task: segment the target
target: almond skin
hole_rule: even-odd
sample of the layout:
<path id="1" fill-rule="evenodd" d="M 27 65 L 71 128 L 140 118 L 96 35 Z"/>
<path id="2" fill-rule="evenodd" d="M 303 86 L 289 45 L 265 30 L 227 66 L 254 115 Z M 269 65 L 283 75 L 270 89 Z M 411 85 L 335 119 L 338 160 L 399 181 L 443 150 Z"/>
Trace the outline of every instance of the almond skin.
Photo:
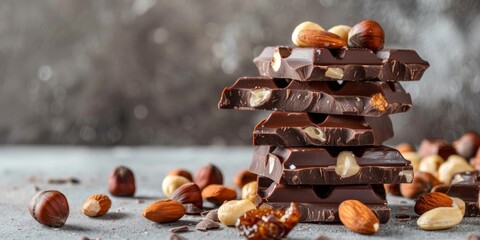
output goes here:
<path id="1" fill-rule="evenodd" d="M 359 201 L 355 200 L 347 200 L 342 202 L 339 206 L 338 210 L 340 219 L 343 224 L 349 229 L 354 232 L 362 234 L 371 235 L 375 233 L 379 230 L 380 223 L 377 217 L 372 210 L 365 205 Z"/>
<path id="2" fill-rule="evenodd" d="M 430 193 L 425 194 L 418 199 L 414 207 L 415 214 L 416 213 L 420 215 L 421 215 L 430 210 L 439 207 L 452 207 L 453 201 L 450 197 L 443 193 L 439 192 L 432 192 Z"/>
<path id="3" fill-rule="evenodd" d="M 149 220 L 154 222 L 161 223 L 173 222 L 178 220 L 183 217 L 185 213 L 185 209 L 183 205 L 176 201 L 169 199 L 164 199 L 166 200 L 161 200 L 154 202 L 148 206 L 142 211 L 142 215 Z"/>
<path id="4" fill-rule="evenodd" d="M 235 200 L 237 197 L 236 191 L 234 189 L 227 187 L 223 185 L 214 184 L 208 186 L 204 189 L 202 191 L 202 198 L 206 200 L 217 205 L 221 205 L 222 204 L 226 201 Z"/>
<path id="5" fill-rule="evenodd" d="M 341 48 L 347 45 L 344 39 L 337 35 L 326 31 L 305 29 L 299 32 L 298 37 L 298 41 L 304 45 L 310 47 L 327 48 L 332 49 L 336 49 Z"/>
<path id="6" fill-rule="evenodd" d="M 187 203 L 191 203 L 198 207 L 198 208 L 202 209 L 203 205 L 203 202 L 200 188 L 194 183 L 186 183 L 174 191 L 171 197 L 171 199 L 179 202 L 183 204 Z"/>
<path id="7" fill-rule="evenodd" d="M 87 216 L 92 217 L 96 217 L 105 215 L 108 211 L 111 206 L 111 201 L 109 197 L 103 194 L 94 194 L 96 195 L 91 195 L 84 203 L 82 207 L 82 212 Z"/>

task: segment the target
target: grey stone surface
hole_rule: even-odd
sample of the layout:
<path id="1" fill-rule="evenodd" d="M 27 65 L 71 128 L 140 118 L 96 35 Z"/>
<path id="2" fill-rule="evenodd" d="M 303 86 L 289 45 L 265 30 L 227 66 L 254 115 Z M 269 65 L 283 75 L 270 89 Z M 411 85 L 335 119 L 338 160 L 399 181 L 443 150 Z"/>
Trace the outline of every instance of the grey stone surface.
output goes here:
<path id="1" fill-rule="evenodd" d="M 145 219 L 140 214 L 143 208 L 153 201 L 164 197 L 161 191 L 161 181 L 169 170 L 180 167 L 193 171 L 198 167 L 209 162 L 216 164 L 223 170 L 227 185 L 233 185 L 232 180 L 234 174 L 240 169 L 248 167 L 253 149 L 247 147 L 239 148 L 120 148 L 106 149 L 63 147 L 1 147 L 0 155 L 0 239 L 79 239 L 83 236 L 104 239 L 167 239 L 170 234 L 167 229 L 187 224 L 190 228 L 189 232 L 179 234 L 189 239 L 241 239 L 234 228 L 229 228 L 222 225 L 222 229 L 205 232 L 195 231 L 194 227 L 201 217 L 185 216 L 179 222 L 164 224 L 156 224 Z M 412 200 L 389 196 L 389 201 L 393 210 L 391 222 L 383 224 L 377 234 L 372 236 L 364 236 L 348 231 L 344 226 L 337 224 L 300 224 L 289 234 L 289 239 L 313 239 L 321 235 L 334 239 L 464 239 L 472 232 L 480 233 L 478 226 L 480 220 L 476 218 L 465 218 L 460 225 L 449 230 L 430 232 L 417 229 L 415 222 L 416 216 L 407 222 L 398 222 L 394 217 L 398 212 L 413 214 Z M 83 215 L 80 210 L 82 202 L 90 195 L 97 193 L 107 193 L 107 175 L 116 165 L 126 165 L 132 169 L 136 175 L 138 190 L 134 198 L 112 198 L 112 206 L 108 214 L 99 218 L 89 218 Z M 70 216 L 63 228 L 55 229 L 43 226 L 34 221 L 28 212 L 27 205 L 34 194 L 36 186 L 42 190 L 51 189 L 58 189 L 66 195 L 70 204 Z M 61 185 L 47 184 L 46 179 L 52 177 L 71 177 L 76 177 L 82 181 L 79 185 L 65 184 Z M 407 210 L 402 210 L 399 206 L 407 206 Z"/>

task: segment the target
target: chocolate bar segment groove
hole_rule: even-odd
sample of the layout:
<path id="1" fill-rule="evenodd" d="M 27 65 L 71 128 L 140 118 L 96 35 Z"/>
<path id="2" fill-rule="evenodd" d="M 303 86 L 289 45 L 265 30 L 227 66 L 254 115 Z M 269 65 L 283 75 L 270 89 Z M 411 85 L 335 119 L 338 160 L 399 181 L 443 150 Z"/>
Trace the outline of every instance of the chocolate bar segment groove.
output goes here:
<path id="1" fill-rule="evenodd" d="M 402 86 L 397 82 L 366 81 L 360 82 L 349 82 L 345 81 L 341 83 L 334 81 L 323 82 L 319 81 L 300 81 L 285 79 L 275 79 L 267 77 L 244 77 L 237 80 L 235 84 L 230 87 L 223 90 L 221 99 L 218 105 L 219 108 L 224 109 L 257 110 L 266 110 L 296 112 L 306 112 L 345 115 L 371 116 L 375 117 L 407 111 L 411 108 L 412 104 L 410 95 L 406 93 Z M 257 95 L 261 91 L 265 93 L 261 95 Z"/>
<path id="2" fill-rule="evenodd" d="M 368 79 L 377 79 L 383 81 L 408 81 L 419 80 L 425 71 L 429 67 L 429 63 L 420 58 L 414 50 L 380 50 L 376 52 L 369 49 L 350 48 L 346 48 L 334 50 L 323 48 L 294 48 L 282 46 L 271 46 L 265 48 L 261 54 L 253 60 L 259 71 L 260 75 L 277 78 L 287 78 L 304 81 L 330 81 L 335 80 L 362 81 Z"/>
<path id="3" fill-rule="evenodd" d="M 357 146 L 380 145 L 386 140 L 393 136 L 393 128 L 389 116 L 375 117 L 346 116 L 338 115 L 331 115 L 308 113 L 273 112 L 268 118 L 260 122 L 256 127 L 253 134 L 253 141 L 254 145 L 266 145 L 292 147 L 301 146 Z"/>

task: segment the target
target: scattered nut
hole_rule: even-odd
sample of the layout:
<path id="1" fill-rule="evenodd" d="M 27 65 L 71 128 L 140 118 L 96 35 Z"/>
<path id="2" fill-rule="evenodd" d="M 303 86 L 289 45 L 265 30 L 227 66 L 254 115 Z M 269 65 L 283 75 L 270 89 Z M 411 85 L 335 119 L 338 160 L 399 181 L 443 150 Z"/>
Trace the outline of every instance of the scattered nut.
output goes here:
<path id="1" fill-rule="evenodd" d="M 134 195 L 135 191 L 135 180 L 133 172 L 128 168 L 124 166 L 119 166 L 112 171 L 109 176 L 109 191 L 113 196 L 126 197 L 130 197 Z"/>
<path id="2" fill-rule="evenodd" d="M 461 211 L 458 207 L 438 207 L 426 212 L 417 219 L 417 224 L 421 229 L 426 230 L 439 230 L 451 228 L 455 226 L 460 223 L 463 218 L 463 215 Z"/>
<path id="3" fill-rule="evenodd" d="M 301 30 L 298 34 L 297 41 L 304 47 L 327 48 L 332 49 L 336 49 L 341 48 L 347 45 L 343 39 L 337 35 L 326 31 L 320 30 L 314 30 L 307 29 Z"/>
<path id="4" fill-rule="evenodd" d="M 162 189 L 164 193 L 167 197 L 171 197 L 174 191 L 183 185 L 190 182 L 187 178 L 180 176 L 166 176 L 163 181 L 162 184 Z"/>
<path id="5" fill-rule="evenodd" d="M 175 169 L 171 171 L 166 175 L 169 176 L 181 176 L 187 178 L 191 183 L 193 180 L 191 173 L 188 170 L 182 169 Z"/>
<path id="6" fill-rule="evenodd" d="M 444 161 L 444 159 L 438 155 L 430 155 L 421 159 L 418 170 L 422 172 L 427 172 L 433 174 L 431 175 L 436 175 L 439 167 Z"/>
<path id="7" fill-rule="evenodd" d="M 415 152 L 401 152 L 402 156 L 407 160 L 410 161 L 414 172 L 420 171 L 419 168 L 420 163 L 421 159 L 421 157 Z"/>
<path id="8" fill-rule="evenodd" d="M 407 143 L 401 143 L 395 146 L 397 147 L 395 147 L 403 156 L 403 153 L 409 153 L 413 152 L 414 154 L 415 150 L 415 149 L 411 144 Z"/>
<path id="9" fill-rule="evenodd" d="M 200 188 L 194 183 L 186 183 L 176 189 L 171 196 L 171 199 L 179 202 L 183 204 L 190 203 L 194 204 L 196 206 L 201 209 L 203 206 L 203 202 Z"/>
<path id="10" fill-rule="evenodd" d="M 338 25 L 329 29 L 328 32 L 334 33 L 335 34 L 339 36 L 346 42 L 348 42 L 348 35 L 351 29 L 351 27 L 346 25 Z"/>
<path id="11" fill-rule="evenodd" d="M 336 174 L 343 178 L 347 178 L 357 174 L 360 170 L 360 167 L 357 162 L 355 156 L 352 152 L 348 151 L 343 151 L 338 155 L 337 160 L 337 164 L 335 168 L 335 170 Z"/>
<path id="12" fill-rule="evenodd" d="M 236 174 L 234 178 L 234 182 L 237 187 L 241 188 L 248 183 L 252 182 L 257 180 L 257 175 L 253 173 L 246 169 L 242 169 L 244 170 L 241 170 Z"/>
<path id="13" fill-rule="evenodd" d="M 480 147 L 480 136 L 477 132 L 473 131 L 472 131 L 464 133 L 458 140 L 457 140 L 453 142 L 453 146 L 458 154 L 468 159 L 472 158 Z"/>
<path id="14" fill-rule="evenodd" d="M 414 198 L 419 196 L 430 191 L 433 187 L 440 184 L 441 182 L 431 174 L 426 172 L 416 172 L 413 179 L 412 183 L 404 183 L 400 184 L 400 191 L 402 195 L 403 196 L 409 198 Z"/>
<path id="15" fill-rule="evenodd" d="M 322 129 L 316 126 L 309 126 L 303 129 L 303 131 L 311 138 L 316 139 L 322 142 L 325 142 L 326 140 L 325 134 L 323 130 L 322 132 Z"/>
<path id="16" fill-rule="evenodd" d="M 257 193 L 258 185 L 256 181 L 246 184 L 242 189 L 242 199 L 250 200 L 253 203 L 255 203 L 255 199 L 257 195 Z"/>
<path id="17" fill-rule="evenodd" d="M 227 187 L 223 185 L 215 184 L 213 184 L 206 187 L 206 188 L 202 190 L 202 198 L 208 201 L 217 205 L 221 205 L 224 201 L 228 201 L 236 199 L 237 197 L 236 191 L 234 189 Z"/>
<path id="18" fill-rule="evenodd" d="M 454 202 L 450 197 L 443 193 L 438 192 L 434 192 L 432 193 L 428 193 L 423 195 L 417 200 L 415 205 L 414 208 L 415 213 L 421 215 L 426 212 L 432 209 L 439 207 L 453 207 Z"/>
<path id="19" fill-rule="evenodd" d="M 185 213 L 185 209 L 183 205 L 176 201 L 169 199 L 165 199 L 167 200 L 162 200 L 156 201 L 149 205 L 142 211 L 142 215 L 149 220 L 154 222 L 161 223 L 173 222 L 178 220 L 183 217 Z"/>
<path id="20" fill-rule="evenodd" d="M 474 170 L 472 166 L 462 157 L 458 155 L 451 155 L 447 160 L 447 161 L 440 166 L 438 170 L 438 176 L 440 181 L 446 184 L 450 184 L 452 178 L 455 173 L 465 172 Z"/>
<path id="21" fill-rule="evenodd" d="M 257 107 L 261 105 L 267 101 L 271 96 L 271 90 L 267 88 L 258 88 L 250 91 L 250 94 L 249 103 L 251 107 Z"/>
<path id="22" fill-rule="evenodd" d="M 32 217 L 38 222 L 44 225 L 52 227 L 63 227 L 69 215 L 69 205 L 67 200 L 65 196 L 61 192 L 54 190 L 49 190 L 47 191 L 42 191 L 37 193 L 32 199 L 29 206 L 29 211 Z"/>
<path id="23" fill-rule="evenodd" d="M 378 50 L 383 49 L 384 43 L 384 32 L 381 26 L 376 22 L 372 20 L 366 20 L 361 22 L 354 25 L 349 33 L 348 42 L 348 47 L 368 48 L 375 51 Z"/>
<path id="24" fill-rule="evenodd" d="M 384 184 L 385 191 L 390 194 L 397 196 L 401 196 L 400 188 L 400 184 Z"/>
<path id="25" fill-rule="evenodd" d="M 200 168 L 195 172 L 194 177 L 194 183 L 198 185 L 201 190 L 202 190 L 209 185 L 214 184 L 223 184 L 223 175 L 219 168 L 212 164 L 208 164 Z"/>
<path id="26" fill-rule="evenodd" d="M 292 34 L 292 41 L 296 46 L 301 47 L 307 47 L 303 45 L 303 43 L 298 40 L 298 36 L 300 32 L 300 31 L 308 29 L 313 30 L 320 30 L 324 31 L 324 29 L 319 25 L 315 23 L 309 21 L 303 22 L 302 23 L 296 26 Z"/>
<path id="27" fill-rule="evenodd" d="M 326 71 L 325 72 L 325 76 L 334 79 L 342 79 L 344 75 L 344 70 L 342 68 L 336 67 L 328 67 Z"/>
<path id="28" fill-rule="evenodd" d="M 338 211 L 339 217 L 342 223 L 349 229 L 354 232 L 362 234 L 371 235 L 375 233 L 379 230 L 380 224 L 379 220 L 373 211 L 365 205 L 359 201 L 355 200 L 347 200 L 342 202 L 339 206 Z"/>
<path id="29" fill-rule="evenodd" d="M 237 219 L 241 216 L 246 212 L 253 209 L 256 209 L 255 205 L 250 201 L 248 200 L 234 200 L 223 203 L 218 210 L 218 217 L 221 222 L 227 226 L 234 226 L 237 221 Z"/>
<path id="30" fill-rule="evenodd" d="M 96 217 L 105 215 L 108 211 L 111 206 L 111 202 L 110 198 L 106 195 L 102 194 L 94 194 L 96 195 L 91 195 L 84 203 L 82 207 L 82 212 L 87 216 L 92 217 Z"/>

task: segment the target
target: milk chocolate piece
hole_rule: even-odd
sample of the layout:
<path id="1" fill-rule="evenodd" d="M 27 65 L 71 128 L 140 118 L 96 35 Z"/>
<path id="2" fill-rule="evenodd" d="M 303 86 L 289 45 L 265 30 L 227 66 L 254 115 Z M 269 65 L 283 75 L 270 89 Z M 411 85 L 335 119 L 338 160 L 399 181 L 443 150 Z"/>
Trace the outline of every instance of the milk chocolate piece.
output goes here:
<path id="1" fill-rule="evenodd" d="M 385 190 L 382 185 L 343 185 L 339 186 L 325 185 L 290 186 L 276 183 L 267 178 L 259 177 L 258 184 L 258 193 L 267 204 L 275 208 L 289 207 L 287 203 L 296 202 L 300 208 L 301 212 L 301 222 L 339 222 L 338 211 L 338 207 L 340 203 L 346 200 L 353 199 L 360 201 L 369 207 L 373 210 L 380 210 L 377 213 L 381 222 L 387 222 L 390 217 L 390 210 L 387 206 Z"/>
<path id="2" fill-rule="evenodd" d="M 279 183 L 291 185 L 328 185 L 365 184 L 402 183 L 408 183 L 412 181 L 413 177 L 413 169 L 410 165 L 409 161 L 405 160 L 397 150 L 386 146 L 372 147 L 352 147 L 346 148 L 342 147 L 324 148 L 295 148 L 273 147 L 265 146 L 255 146 L 253 161 L 250 166 L 250 171 Z M 359 170 L 357 174 L 346 178 L 342 177 L 342 170 L 337 165 L 337 158 L 341 152 L 349 151 L 355 156 L 355 163 L 359 165 Z"/>
<path id="3" fill-rule="evenodd" d="M 360 82 L 347 82 L 339 83 L 335 81 L 322 82 L 318 81 L 309 81 L 309 82 L 284 79 L 276 79 L 265 77 L 242 77 L 232 86 L 223 90 L 222 96 L 218 106 L 222 109 L 259 110 L 266 110 L 296 112 L 306 112 L 345 115 L 369 116 L 376 117 L 395 113 L 404 112 L 410 109 L 412 105 L 410 94 L 406 93 L 402 86 L 397 82 L 364 81 Z"/>
<path id="4" fill-rule="evenodd" d="M 386 140 L 393 136 L 393 130 L 391 121 L 388 116 L 376 117 L 345 116 L 341 115 L 331 115 L 308 113 L 274 112 L 267 119 L 260 122 L 256 127 L 253 134 L 253 141 L 254 145 L 266 145 L 292 147 L 301 146 L 353 146 L 380 145 Z"/>
<path id="5" fill-rule="evenodd" d="M 335 50 L 322 48 L 294 48 L 279 46 L 271 46 L 265 48 L 261 54 L 253 60 L 259 71 L 260 75 L 277 78 L 287 78 L 306 81 L 330 81 L 335 80 L 362 81 L 366 79 L 377 79 L 383 81 L 406 81 L 419 80 L 425 71 L 429 67 L 429 63 L 420 58 L 418 54 L 413 50 L 380 50 L 376 52 L 369 49 L 352 48 Z"/>
<path id="6" fill-rule="evenodd" d="M 474 171 L 472 172 L 467 172 L 460 174 L 463 179 L 465 179 L 464 181 L 458 182 L 450 186 L 450 187 L 446 193 L 449 196 L 453 197 L 457 197 L 463 200 L 466 204 L 465 211 L 465 217 L 479 217 L 480 215 L 479 201 L 480 195 L 480 175 L 478 171 Z"/>
<path id="7" fill-rule="evenodd" d="M 437 155 L 441 156 L 444 160 L 447 160 L 450 155 L 456 154 L 456 151 L 453 146 L 450 145 L 446 140 L 442 139 L 424 139 L 421 143 L 418 152 L 421 157 L 424 157 L 432 155 Z"/>

